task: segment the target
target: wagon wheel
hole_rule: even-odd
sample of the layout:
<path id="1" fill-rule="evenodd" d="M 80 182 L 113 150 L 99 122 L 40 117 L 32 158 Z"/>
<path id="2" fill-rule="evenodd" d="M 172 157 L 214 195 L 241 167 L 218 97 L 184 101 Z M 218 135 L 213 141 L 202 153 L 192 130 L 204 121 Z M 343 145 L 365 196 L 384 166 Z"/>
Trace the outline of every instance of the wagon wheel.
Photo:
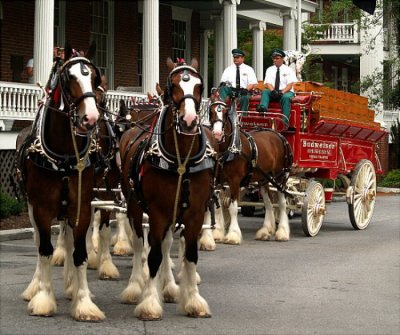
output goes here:
<path id="1" fill-rule="evenodd" d="M 312 237 L 317 235 L 320 229 L 326 212 L 325 203 L 325 198 L 323 186 L 319 182 L 311 181 L 307 187 L 303 205 L 302 210 L 302 229 L 306 236 Z"/>
<path id="2" fill-rule="evenodd" d="M 351 179 L 351 185 L 349 188 L 350 192 L 348 192 L 348 205 L 350 220 L 353 227 L 358 230 L 362 230 L 367 227 L 371 220 L 375 204 L 376 196 L 376 176 L 374 166 L 370 161 L 365 159 L 360 161 L 357 165 Z"/>

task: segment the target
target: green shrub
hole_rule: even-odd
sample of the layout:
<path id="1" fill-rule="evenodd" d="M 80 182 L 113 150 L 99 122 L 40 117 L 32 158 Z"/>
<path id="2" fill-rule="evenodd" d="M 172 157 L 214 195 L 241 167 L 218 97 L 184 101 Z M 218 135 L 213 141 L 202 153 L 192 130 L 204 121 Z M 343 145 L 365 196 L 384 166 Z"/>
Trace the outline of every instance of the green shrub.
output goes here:
<path id="1" fill-rule="evenodd" d="M 20 201 L 16 199 L 11 197 L 6 193 L 2 191 L 0 193 L 0 218 L 6 218 L 13 215 L 18 215 L 26 209 L 26 206 L 24 201 Z"/>
<path id="2" fill-rule="evenodd" d="M 378 184 L 379 186 L 384 187 L 400 188 L 400 169 L 396 169 L 389 172 Z"/>

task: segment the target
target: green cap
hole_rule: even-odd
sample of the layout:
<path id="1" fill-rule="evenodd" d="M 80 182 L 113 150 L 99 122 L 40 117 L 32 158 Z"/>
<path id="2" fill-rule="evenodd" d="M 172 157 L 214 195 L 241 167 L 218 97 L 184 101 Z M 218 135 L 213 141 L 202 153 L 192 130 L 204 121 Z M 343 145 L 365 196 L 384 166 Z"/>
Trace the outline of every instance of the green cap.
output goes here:
<path id="1" fill-rule="evenodd" d="M 233 49 L 232 51 L 232 55 L 235 56 L 243 56 L 244 58 L 245 54 L 242 50 L 238 49 Z"/>
<path id="2" fill-rule="evenodd" d="M 272 57 L 278 56 L 283 57 L 287 56 L 286 55 L 281 49 L 276 48 L 272 50 Z"/>

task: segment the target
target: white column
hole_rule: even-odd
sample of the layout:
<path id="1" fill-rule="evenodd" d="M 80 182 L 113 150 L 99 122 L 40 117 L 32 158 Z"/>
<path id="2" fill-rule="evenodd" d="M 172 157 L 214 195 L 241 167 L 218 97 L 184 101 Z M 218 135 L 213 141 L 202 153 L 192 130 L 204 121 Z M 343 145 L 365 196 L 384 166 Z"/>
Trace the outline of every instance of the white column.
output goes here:
<path id="1" fill-rule="evenodd" d="M 286 10 L 280 12 L 280 16 L 283 18 L 283 49 L 286 50 L 296 50 L 296 27 L 295 23 L 296 13 L 294 10 Z"/>
<path id="2" fill-rule="evenodd" d="M 224 7 L 223 11 L 224 21 L 224 67 L 226 67 L 232 63 L 232 57 L 231 50 L 237 47 L 237 7 L 240 3 L 240 0 L 219 0 Z"/>
<path id="3" fill-rule="evenodd" d="M 215 23 L 214 54 L 214 82 L 213 80 L 214 87 L 218 87 L 219 83 L 220 83 L 220 79 L 224 70 L 224 57 L 223 59 L 224 51 L 224 32 L 223 21 L 221 15 L 213 17 Z"/>
<path id="4" fill-rule="evenodd" d="M 159 83 L 159 0 L 147 0 L 143 2 L 143 82 L 142 89 L 143 93 L 148 93 L 146 92 L 154 93 L 157 81 Z"/>
<path id="5" fill-rule="evenodd" d="M 365 76 L 377 73 L 383 73 L 383 67 L 384 53 L 383 48 L 384 44 L 382 31 L 383 25 L 383 18 L 378 12 L 383 10 L 378 8 L 375 10 L 375 17 L 366 13 L 364 11 L 361 20 L 362 20 L 360 32 L 360 47 L 361 51 L 360 62 L 360 80 L 363 80 Z M 361 95 L 366 96 L 373 94 L 372 91 L 382 86 L 382 82 L 377 81 L 373 89 L 361 92 Z M 383 110 L 383 101 L 380 101 L 377 106 L 373 106 L 376 111 L 378 112 Z M 374 17 L 374 21 L 379 18 L 375 24 L 370 24 L 369 21 Z"/>
<path id="6" fill-rule="evenodd" d="M 43 86 L 47 83 L 53 62 L 53 51 L 54 29 L 53 31 L 54 23 L 54 0 L 36 0 L 35 5 L 35 15 L 34 38 L 34 57 L 33 77 L 35 83 L 40 82 Z"/>
<path id="7" fill-rule="evenodd" d="M 300 53 L 301 52 L 302 40 L 302 13 L 301 15 L 302 7 L 302 3 L 301 5 L 302 0 L 297 0 L 297 49 Z"/>
<path id="8" fill-rule="evenodd" d="M 264 75 L 263 62 L 263 33 L 266 28 L 265 22 L 259 21 L 250 23 L 249 27 L 252 31 L 253 52 L 252 53 L 252 66 L 255 71 L 258 80 L 263 80 Z"/>
<path id="9" fill-rule="evenodd" d="M 208 97 L 210 93 L 208 87 L 208 40 L 210 36 L 210 31 L 208 30 L 204 30 L 201 35 L 201 43 L 200 47 L 201 51 L 201 72 L 203 79 L 204 90 L 203 93 L 203 97 L 206 98 Z"/>

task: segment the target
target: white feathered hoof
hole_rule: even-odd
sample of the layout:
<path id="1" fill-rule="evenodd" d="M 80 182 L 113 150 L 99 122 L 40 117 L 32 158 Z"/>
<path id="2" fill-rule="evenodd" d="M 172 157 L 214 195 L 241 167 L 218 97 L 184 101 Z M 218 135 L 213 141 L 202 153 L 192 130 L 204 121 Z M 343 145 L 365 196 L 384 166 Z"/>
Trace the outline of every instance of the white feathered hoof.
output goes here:
<path id="1" fill-rule="evenodd" d="M 54 251 L 51 262 L 52 265 L 57 266 L 62 266 L 64 265 L 65 257 L 65 250 L 61 248 L 56 248 Z"/>
<path id="2" fill-rule="evenodd" d="M 224 244 L 236 245 L 240 245 L 241 243 L 241 235 L 234 231 L 232 231 L 227 234 L 224 239 Z"/>
<path id="3" fill-rule="evenodd" d="M 162 319 L 162 314 L 163 310 L 161 305 L 158 301 L 157 299 L 146 299 L 140 303 L 135 309 L 134 314 L 137 318 L 143 321 L 157 321 Z"/>
<path id="4" fill-rule="evenodd" d="M 73 303 L 73 306 L 71 310 L 71 315 L 74 319 L 78 321 L 93 322 L 97 322 L 101 321 L 105 319 L 105 314 L 88 298 L 86 298 L 81 300 L 80 299 L 79 303 Z"/>
<path id="5" fill-rule="evenodd" d="M 191 299 L 189 299 L 185 305 L 181 307 L 187 316 L 195 318 L 207 318 L 211 317 L 211 313 L 208 304 L 205 299 L 198 294 L 194 294 L 196 295 Z"/>
<path id="6" fill-rule="evenodd" d="M 124 290 L 121 294 L 121 302 L 124 304 L 137 304 L 139 303 L 142 292 L 142 287 L 136 282 L 132 283 L 130 283 Z"/>
<path id="7" fill-rule="evenodd" d="M 213 251 L 216 249 L 216 245 L 214 240 L 205 237 L 205 238 L 200 239 L 200 244 L 199 249 L 203 251 Z"/>
<path id="8" fill-rule="evenodd" d="M 110 261 L 104 261 L 106 262 L 102 263 L 99 269 L 99 279 L 104 280 L 117 280 L 120 278 L 120 274 L 118 270 L 114 264 Z"/>
<path id="9" fill-rule="evenodd" d="M 277 230 L 275 237 L 275 240 L 279 242 L 285 242 L 289 241 L 289 237 L 287 233 L 283 230 L 279 230 L 278 228 L 278 232 Z"/>
<path id="10" fill-rule="evenodd" d="M 30 314 L 30 315 L 41 316 L 53 316 L 56 312 L 57 310 L 57 306 L 56 301 L 54 295 L 48 293 L 44 291 L 40 291 L 31 299 L 28 305 L 28 310 Z"/>
<path id="11" fill-rule="evenodd" d="M 179 286 L 175 284 L 175 283 L 171 281 L 167 286 L 163 288 L 162 294 L 164 302 L 169 303 L 175 303 L 177 302 L 177 298 L 179 294 Z"/>
<path id="12" fill-rule="evenodd" d="M 113 250 L 113 255 L 118 256 L 128 256 L 133 254 L 133 250 L 129 242 L 127 241 L 119 241 L 114 245 Z"/>
<path id="13" fill-rule="evenodd" d="M 35 277 L 28 286 L 25 290 L 21 295 L 21 296 L 25 301 L 29 301 L 36 295 L 39 290 L 39 280 Z"/>
<path id="14" fill-rule="evenodd" d="M 88 261 L 87 268 L 90 269 L 97 269 L 98 263 L 97 255 L 93 250 L 88 253 Z"/>
<path id="15" fill-rule="evenodd" d="M 224 239 L 224 232 L 222 230 L 218 229 L 214 229 L 212 233 L 213 235 L 214 241 L 217 243 L 223 243 Z"/>
<path id="16" fill-rule="evenodd" d="M 266 241 L 271 240 L 271 235 L 269 231 L 266 227 L 261 227 L 256 233 L 255 239 L 257 240 Z"/>

